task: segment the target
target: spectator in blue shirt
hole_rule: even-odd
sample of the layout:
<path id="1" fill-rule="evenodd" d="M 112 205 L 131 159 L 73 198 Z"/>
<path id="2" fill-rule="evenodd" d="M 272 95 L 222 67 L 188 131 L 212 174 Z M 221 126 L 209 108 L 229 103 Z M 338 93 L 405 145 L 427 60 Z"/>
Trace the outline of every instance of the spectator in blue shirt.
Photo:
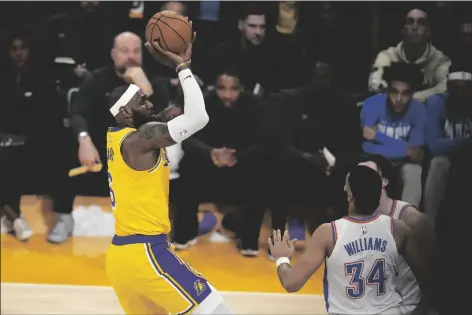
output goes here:
<path id="1" fill-rule="evenodd" d="M 472 126 L 472 71 L 464 71 L 464 68 L 459 67 L 448 74 L 448 88 L 447 92 L 435 95 L 429 98 L 426 103 L 427 116 L 425 133 L 427 146 L 433 158 L 430 165 L 425 185 L 425 213 L 434 218 L 438 212 L 441 203 L 444 196 L 446 182 L 451 164 L 450 157 L 453 152 L 462 149 L 467 142 L 471 142 Z"/>
<path id="2" fill-rule="evenodd" d="M 423 77 L 419 68 L 415 65 L 397 63 L 385 69 L 384 77 L 388 85 L 386 93 L 381 93 L 368 98 L 364 103 L 361 113 L 361 125 L 363 129 L 363 151 L 367 154 L 381 155 L 389 159 L 400 171 L 400 179 L 403 185 L 401 199 L 410 203 L 418 208 L 422 197 L 421 180 L 422 169 L 421 165 L 424 155 L 423 147 L 425 143 L 424 134 L 425 106 L 412 98 L 414 91 L 421 85 Z"/>

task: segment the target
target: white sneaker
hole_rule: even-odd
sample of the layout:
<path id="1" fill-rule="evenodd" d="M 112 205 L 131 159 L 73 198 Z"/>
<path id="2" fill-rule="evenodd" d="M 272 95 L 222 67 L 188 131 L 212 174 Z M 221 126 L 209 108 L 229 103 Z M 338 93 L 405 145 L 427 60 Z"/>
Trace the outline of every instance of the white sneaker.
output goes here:
<path id="1" fill-rule="evenodd" d="M 224 243 L 231 242 L 232 240 L 231 238 L 225 235 L 218 231 L 213 231 L 215 232 L 212 232 L 209 238 L 209 241 L 215 243 Z"/>
<path id="2" fill-rule="evenodd" d="M 197 240 L 195 239 L 189 240 L 186 244 L 172 243 L 175 248 L 175 250 L 183 250 L 188 248 L 197 244 Z"/>
<path id="3" fill-rule="evenodd" d="M 66 241 L 72 236 L 74 227 L 74 222 L 72 214 L 57 214 L 57 221 L 48 236 L 47 240 L 51 243 L 56 244 L 60 244 Z"/>
<path id="4" fill-rule="evenodd" d="M 13 230 L 15 233 L 17 239 L 21 241 L 25 241 L 29 239 L 33 234 L 32 230 L 23 217 L 18 217 L 20 218 L 15 219 L 13 223 Z"/>
<path id="5" fill-rule="evenodd" d="M 259 254 L 259 250 L 251 249 L 241 249 L 240 252 L 240 254 L 246 257 L 257 257 Z"/>
<path id="6" fill-rule="evenodd" d="M 2 234 L 7 233 L 12 233 L 13 231 L 13 226 L 12 222 L 5 216 L 2 216 L 1 219 L 0 223 L 1 231 Z"/>

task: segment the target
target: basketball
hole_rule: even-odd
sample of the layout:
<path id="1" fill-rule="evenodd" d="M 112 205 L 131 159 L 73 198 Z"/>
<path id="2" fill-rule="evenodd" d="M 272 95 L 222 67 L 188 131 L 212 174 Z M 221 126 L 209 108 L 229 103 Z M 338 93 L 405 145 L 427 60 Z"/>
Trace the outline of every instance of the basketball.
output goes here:
<path id="1" fill-rule="evenodd" d="M 192 31 L 191 26 L 184 16 L 177 12 L 168 10 L 159 12 L 152 16 L 148 22 L 145 31 L 146 40 L 150 43 L 156 40 L 162 49 L 178 54 L 184 53 L 192 38 Z"/>

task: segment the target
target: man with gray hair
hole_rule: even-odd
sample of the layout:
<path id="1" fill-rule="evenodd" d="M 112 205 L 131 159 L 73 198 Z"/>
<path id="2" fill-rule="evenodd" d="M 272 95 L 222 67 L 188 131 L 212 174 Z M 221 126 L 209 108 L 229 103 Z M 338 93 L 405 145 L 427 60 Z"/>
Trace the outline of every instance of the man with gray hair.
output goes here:
<path id="1" fill-rule="evenodd" d="M 438 93 L 442 93 L 446 91 L 447 74 L 451 63 L 448 57 L 434 47 L 430 42 L 431 32 L 427 13 L 418 9 L 413 9 L 407 14 L 403 30 L 404 40 L 399 43 L 396 47 L 392 47 L 382 51 L 378 54 L 372 67 L 372 72 L 369 78 L 368 86 L 371 91 L 376 92 L 388 86 L 383 77 L 383 72 L 384 68 L 389 66 L 393 63 L 401 63 L 416 64 L 421 66 L 424 76 L 423 84 L 424 88 L 416 91 L 413 98 L 421 102 L 425 102 L 428 97 Z"/>

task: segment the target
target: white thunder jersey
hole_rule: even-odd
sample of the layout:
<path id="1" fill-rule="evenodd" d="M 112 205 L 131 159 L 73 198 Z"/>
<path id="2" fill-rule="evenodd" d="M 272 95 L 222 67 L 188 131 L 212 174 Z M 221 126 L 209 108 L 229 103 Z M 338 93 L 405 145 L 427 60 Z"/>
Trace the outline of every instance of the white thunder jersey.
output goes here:
<path id="1" fill-rule="evenodd" d="M 416 306 L 420 301 L 421 297 L 421 293 L 418 284 L 414 275 L 409 266 L 403 258 L 404 257 L 400 257 L 398 265 L 397 273 L 396 286 L 402 295 L 403 299 L 403 304 L 406 306 Z M 394 200 L 389 215 L 390 216 L 395 219 L 400 220 L 404 211 L 410 204 L 406 202 L 398 200 Z"/>
<path id="2" fill-rule="evenodd" d="M 399 256 L 394 237 L 394 220 L 388 216 L 377 213 L 373 217 L 362 219 L 347 217 L 331 222 L 332 231 L 335 242 L 332 254 L 325 260 L 325 269 L 324 288 L 326 307 L 329 314 L 402 314 L 397 310 L 402 302 L 402 298 L 395 290 L 396 267 Z"/>

